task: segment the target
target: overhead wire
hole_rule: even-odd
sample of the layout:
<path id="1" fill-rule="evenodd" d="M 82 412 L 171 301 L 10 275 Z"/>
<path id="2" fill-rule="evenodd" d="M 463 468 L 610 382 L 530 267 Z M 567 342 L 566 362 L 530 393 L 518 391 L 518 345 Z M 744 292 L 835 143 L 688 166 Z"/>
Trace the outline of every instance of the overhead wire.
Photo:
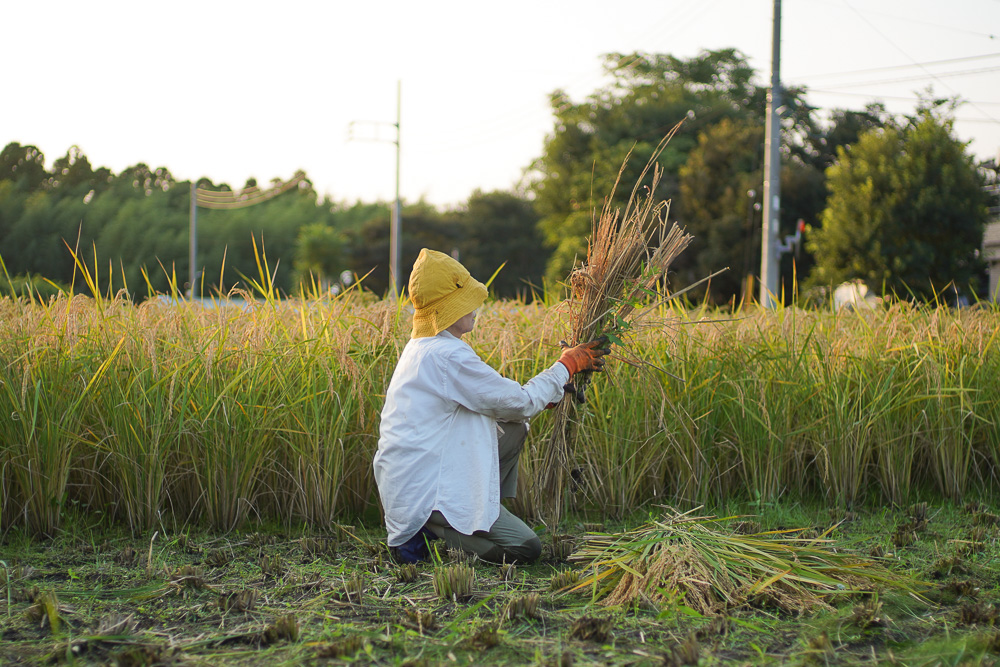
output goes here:
<path id="1" fill-rule="evenodd" d="M 903 22 L 932 27 L 938 30 L 945 30 L 957 33 L 962 33 L 986 38 L 990 40 L 994 40 L 998 39 L 997 35 L 989 33 L 973 30 L 924 21 L 910 17 L 891 14 L 870 9 L 866 9 L 866 13 L 882 16 Z M 831 2 L 828 0 L 813 0 L 814 2 L 818 1 L 824 4 L 840 6 L 838 3 Z M 993 0 L 996 2 L 1000 2 L 1000 0 Z"/>
<path id="2" fill-rule="evenodd" d="M 920 99 L 917 95 L 904 96 L 898 95 L 888 95 L 869 93 L 853 92 L 849 92 L 832 89 L 828 89 L 808 88 L 808 94 L 819 94 L 860 97 L 873 98 L 901 101 L 914 102 Z M 978 100 L 974 102 L 979 105 L 1000 105 L 1000 101 L 980 101 Z M 973 102 L 970 100 L 962 100 L 964 101 Z"/>
<path id="3" fill-rule="evenodd" d="M 299 171 L 289 180 L 278 184 L 267 190 L 261 190 L 257 185 L 237 191 L 223 191 L 211 190 L 199 187 L 195 189 L 195 203 L 200 207 L 212 209 L 235 209 L 244 208 L 264 202 L 284 193 L 297 186 L 305 180 L 305 172 Z"/>
<path id="4" fill-rule="evenodd" d="M 899 65 L 834 72 L 815 74 L 791 76 L 790 79 L 811 79 L 844 76 L 856 74 L 863 74 L 897 70 L 902 69 L 911 69 L 915 67 L 955 63 L 994 58 L 1000 57 L 1000 52 L 995 53 L 985 54 L 980 55 L 946 59 Z"/>
<path id="5" fill-rule="evenodd" d="M 873 80 L 867 81 L 859 81 L 834 84 L 838 87 L 847 88 L 862 87 L 872 85 L 882 85 L 925 80 L 929 78 L 939 79 L 945 77 L 953 77 L 995 72 L 1000 70 L 1000 65 L 995 67 L 981 68 L 948 72 L 930 73 L 923 75 L 918 75 L 888 79 Z"/>
<path id="6" fill-rule="evenodd" d="M 956 91 L 945 82 L 941 80 L 933 73 L 927 70 L 924 66 L 919 64 L 910 54 L 895 43 L 876 26 L 870 21 L 847 0 L 842 0 L 844 4 L 881 37 L 884 41 L 902 54 L 916 66 L 923 70 L 928 77 L 937 81 L 943 86 L 954 94 L 959 95 Z M 994 120 L 998 120 L 988 112 L 972 103 L 972 106 L 985 116 Z"/>

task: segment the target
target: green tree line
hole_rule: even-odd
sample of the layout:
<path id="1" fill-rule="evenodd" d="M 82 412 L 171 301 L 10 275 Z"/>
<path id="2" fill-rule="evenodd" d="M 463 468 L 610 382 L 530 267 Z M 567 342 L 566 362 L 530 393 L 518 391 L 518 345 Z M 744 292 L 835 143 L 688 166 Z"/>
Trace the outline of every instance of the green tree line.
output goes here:
<path id="1" fill-rule="evenodd" d="M 684 59 L 664 54 L 610 54 L 604 58 L 609 83 L 578 102 L 559 90 L 550 95 L 554 125 L 518 191 L 475 192 L 459 206 L 443 211 L 423 201 L 404 204 L 401 266 L 406 270 L 424 245 L 456 253 L 475 275 L 487 278 L 503 265 L 492 286 L 499 297 L 529 296 L 557 283 L 584 254 L 593 216 L 619 177 L 618 197 L 627 197 L 657 145 L 679 120 L 684 123 L 657 160 L 662 172 L 658 196 L 673 200 L 669 215 L 695 236 L 695 242 L 676 265 L 672 285 L 686 285 L 725 266 L 730 268 L 698 294 L 720 304 L 742 298 L 746 276 L 759 273 L 763 174 L 763 134 L 766 92 L 742 53 L 727 48 Z M 912 117 L 894 118 L 878 103 L 862 111 L 834 110 L 823 113 L 805 102 L 805 89 L 788 88 L 782 112 L 781 235 L 791 234 L 800 219 L 808 225 L 805 247 L 782 261 L 782 280 L 789 295 L 793 276 L 809 285 L 828 286 L 843 280 L 863 279 L 873 288 L 927 298 L 947 283 L 973 292 L 984 270 L 978 258 L 989 202 L 982 187 L 989 176 L 952 132 L 952 105 L 926 98 Z M 98 272 L 104 289 L 127 289 L 135 297 L 187 287 L 191 182 L 176 181 L 167 168 L 137 164 L 117 174 L 92 164 L 77 146 L 47 168 L 40 148 L 13 142 L 0 152 L 0 251 L 8 276 L 19 276 L 19 286 L 39 284 L 38 275 L 65 286 L 74 281 L 73 249 Z M 387 202 L 347 203 L 319 197 L 307 176 L 297 189 L 252 207 L 235 210 L 199 210 L 197 267 L 205 270 L 194 293 L 224 293 L 259 277 L 255 248 L 264 250 L 277 290 L 293 295 L 302 288 L 335 285 L 344 271 L 364 277 L 363 287 L 382 295 L 388 288 L 389 206 Z M 235 188 L 203 179 L 196 185 L 220 192 Z"/>

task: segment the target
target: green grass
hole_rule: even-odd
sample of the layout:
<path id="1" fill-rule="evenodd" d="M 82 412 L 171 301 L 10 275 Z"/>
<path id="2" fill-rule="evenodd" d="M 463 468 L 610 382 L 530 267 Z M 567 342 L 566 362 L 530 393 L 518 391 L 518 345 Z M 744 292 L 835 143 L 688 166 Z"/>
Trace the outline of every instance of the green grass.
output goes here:
<path id="1" fill-rule="evenodd" d="M 700 665 L 757 664 L 987 664 L 998 658 L 1000 636 L 987 612 L 1000 604 L 1000 550 L 997 543 L 996 506 L 930 505 L 912 543 L 894 547 L 893 532 L 920 516 L 919 508 L 847 512 L 822 505 L 781 503 L 719 507 L 716 515 L 760 510 L 752 519 L 764 530 L 806 528 L 818 533 L 844 519 L 830 536 L 841 553 L 882 554 L 878 562 L 896 576 L 930 582 L 922 598 L 893 586 L 851 596 L 831 596 L 832 611 L 796 614 L 753 600 L 729 608 L 723 616 L 700 616 L 678 595 L 611 608 L 594 598 L 589 587 L 571 594 L 550 590 L 553 576 L 572 567 L 547 546 L 541 563 L 518 567 L 509 581 L 500 567 L 475 562 L 471 596 L 442 602 L 433 585 L 434 574 L 449 565 L 420 564 L 411 582 L 387 559 L 381 530 L 332 526 L 324 533 L 273 526 L 224 534 L 199 530 L 172 532 L 148 531 L 140 535 L 71 509 L 53 540 L 42 542 L 17 529 L 7 533 L 0 573 L 0 663 L 41 664 L 77 661 L 82 664 L 148 664 L 156 660 L 228 665 L 336 660 L 340 664 L 535 664 L 682 664 L 693 655 Z M 534 613 L 509 613 L 532 594 L 539 596 Z M 645 521 L 635 516 L 627 522 L 603 525 L 606 531 L 623 531 Z M 579 535 L 585 527 L 570 519 L 561 529 Z M 970 625 L 976 607 L 986 615 Z M 49 625 L 49 611 L 57 613 L 58 626 Z"/>

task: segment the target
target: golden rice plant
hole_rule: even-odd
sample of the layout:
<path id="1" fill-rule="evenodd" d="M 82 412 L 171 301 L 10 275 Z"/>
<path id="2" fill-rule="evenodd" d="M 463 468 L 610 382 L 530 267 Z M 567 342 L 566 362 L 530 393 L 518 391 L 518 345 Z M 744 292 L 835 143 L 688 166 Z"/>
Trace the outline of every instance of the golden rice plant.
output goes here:
<path id="1" fill-rule="evenodd" d="M 656 301 L 670 299 L 654 291 L 665 282 L 669 266 L 693 239 L 674 225 L 668 227 L 666 215 L 670 202 L 656 199 L 655 193 L 662 171 L 656 160 L 679 127 L 679 122 L 656 148 L 634 187 L 623 212 L 614 204 L 618 180 L 607 197 L 601 215 L 595 218 L 585 264 L 575 269 L 568 278 L 573 295 L 570 302 L 571 338 L 569 345 L 585 343 L 603 336 L 620 346 L 633 321 L 647 312 L 650 295 Z M 574 400 L 564 400 L 554 409 L 554 421 L 538 485 L 549 492 L 543 513 L 553 523 L 557 524 L 564 510 L 563 498 L 577 432 Z M 591 374 L 585 371 L 570 380 L 575 383 L 572 395 L 581 403 Z M 619 180 L 625 168 L 624 163 L 619 172 Z"/>
<path id="2" fill-rule="evenodd" d="M 215 305 L 151 300 L 137 306 L 123 297 L 60 297 L 45 303 L 0 298 L 0 527 L 51 535 L 74 505 L 111 516 L 134 531 L 204 522 L 221 529 L 267 520 L 330 529 L 341 515 L 361 515 L 378 503 L 370 466 L 384 390 L 409 331 L 406 305 L 368 298 L 278 299 L 272 295 L 237 306 L 221 297 Z M 601 518 L 622 517 L 655 503 L 721 503 L 733 499 L 818 498 L 837 505 L 887 503 L 905 506 L 931 493 L 949 498 L 1000 491 L 1000 312 L 987 308 L 953 310 L 900 304 L 865 313 L 835 313 L 786 307 L 766 311 L 747 306 L 733 314 L 687 307 L 673 300 L 621 316 L 644 315 L 643 324 L 627 330 L 629 357 L 588 388 L 588 402 L 563 422 L 550 410 L 533 419 L 514 510 L 537 519 L 552 497 L 539 481 L 551 472 L 552 438 L 571 435 L 574 448 L 563 473 L 559 511 L 568 508 Z M 483 358 L 509 376 L 525 380 L 553 363 L 580 302 L 487 302 L 469 341 Z M 655 379 L 637 366 L 662 370 Z"/>

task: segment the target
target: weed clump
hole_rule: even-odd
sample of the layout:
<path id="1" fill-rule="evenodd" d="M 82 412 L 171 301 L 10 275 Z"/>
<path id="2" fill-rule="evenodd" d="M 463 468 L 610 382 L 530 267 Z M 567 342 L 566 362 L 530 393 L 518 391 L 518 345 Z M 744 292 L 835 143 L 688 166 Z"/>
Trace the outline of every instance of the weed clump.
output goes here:
<path id="1" fill-rule="evenodd" d="M 500 577 L 502 581 L 507 582 L 513 581 L 517 575 L 517 568 L 515 564 L 509 563 L 500 564 L 499 571 Z"/>
<path id="2" fill-rule="evenodd" d="M 687 636 L 685 640 L 674 647 L 664 656 L 663 665 L 666 667 L 672 667 L 695 666 L 699 664 L 700 658 L 700 647 L 696 634 L 692 633 Z"/>
<path id="3" fill-rule="evenodd" d="M 349 602 L 355 604 L 360 603 L 368 584 L 367 577 L 362 573 L 357 573 L 345 581 L 342 592 L 345 599 Z"/>
<path id="4" fill-rule="evenodd" d="M 265 554 L 260 557 L 258 564 L 263 574 L 269 577 L 277 577 L 282 575 L 285 571 L 285 564 L 280 554 L 269 555 Z"/>
<path id="5" fill-rule="evenodd" d="M 413 608 L 407 608 L 404 612 L 403 624 L 414 629 L 423 634 L 425 630 L 433 630 L 437 628 L 437 623 L 435 615 L 433 611 L 423 611 Z"/>
<path id="6" fill-rule="evenodd" d="M 489 623 L 478 628 L 469 638 L 469 642 L 472 646 L 481 650 L 485 650 L 493 647 L 499 644 L 501 639 L 499 631 L 495 624 Z"/>
<path id="7" fill-rule="evenodd" d="M 980 602 L 975 602 L 962 605 L 959 610 L 958 617 L 958 624 L 966 626 L 994 626 L 998 615 L 998 609 L 993 605 Z"/>
<path id="8" fill-rule="evenodd" d="M 433 576 L 433 585 L 436 596 L 443 601 L 457 601 L 471 596 L 474 579 L 474 571 L 471 566 L 464 564 L 457 564 L 448 566 L 438 566 L 435 570 Z"/>
<path id="9" fill-rule="evenodd" d="M 261 639 L 263 643 L 268 645 L 276 643 L 280 641 L 298 641 L 300 631 L 299 620 L 295 614 L 288 614 L 279 617 L 265 627 L 261 634 Z"/>
<path id="10" fill-rule="evenodd" d="M 537 593 L 530 593 L 519 597 L 508 602 L 501 617 L 511 620 L 521 617 L 526 618 L 539 618 L 540 595 Z"/>
<path id="11" fill-rule="evenodd" d="M 44 628 L 47 625 L 50 631 L 54 634 L 58 633 L 60 625 L 61 619 L 58 599 L 54 591 L 47 591 L 36 596 L 31 606 L 26 610 L 25 614 L 28 620 Z"/>
<path id="12" fill-rule="evenodd" d="M 403 583 L 413 583 L 417 578 L 417 569 L 415 564 L 409 563 L 404 563 L 399 566 L 396 571 L 396 577 L 398 582 Z"/>
<path id="13" fill-rule="evenodd" d="M 204 577 L 204 573 L 201 567 L 190 565 L 185 565 L 176 569 L 169 575 L 168 586 L 174 590 L 178 595 L 186 596 L 190 593 L 197 590 L 208 588 L 208 584 Z"/>
<path id="14" fill-rule="evenodd" d="M 231 559 L 224 551 L 212 549 L 206 554 L 205 561 L 208 566 L 215 568 L 219 568 L 224 567 L 231 562 Z"/>
<path id="15" fill-rule="evenodd" d="M 853 608 L 850 620 L 852 624 L 862 630 L 867 630 L 877 627 L 883 627 L 887 625 L 891 619 L 883 613 L 883 603 L 875 598 L 869 598 L 869 599 Z"/>
<path id="16" fill-rule="evenodd" d="M 132 615 L 127 615 L 111 614 L 111 615 L 101 618 L 94 633 L 99 636 L 127 636 L 134 633 L 138 625 Z"/>
<path id="17" fill-rule="evenodd" d="M 551 591 L 560 591 L 576 585 L 580 581 L 580 576 L 578 572 L 574 570 L 569 570 L 555 573 L 551 578 L 549 587 Z"/>
<path id="18" fill-rule="evenodd" d="M 612 619 L 604 617 L 597 617 L 585 615 L 580 617 L 574 621 L 569 634 L 570 638 L 586 641 L 590 641 L 600 643 L 605 643 L 609 640 L 613 626 Z"/>
<path id="19" fill-rule="evenodd" d="M 575 549 L 575 540 L 573 536 L 567 535 L 560 535 L 558 536 L 553 536 L 552 542 L 549 546 L 549 551 L 553 560 L 558 561 L 567 561 Z"/>
<path id="20" fill-rule="evenodd" d="M 230 611 L 243 612 L 253 610 L 259 597 L 259 592 L 254 589 L 245 589 L 243 590 L 220 594 L 217 603 L 219 610 L 224 613 Z"/>
<path id="21" fill-rule="evenodd" d="M 335 659 L 348 657 L 356 655 L 360 651 L 364 649 L 365 645 L 363 638 L 356 636 L 347 637 L 338 641 L 320 644 L 315 649 L 315 657 L 321 659 Z"/>

